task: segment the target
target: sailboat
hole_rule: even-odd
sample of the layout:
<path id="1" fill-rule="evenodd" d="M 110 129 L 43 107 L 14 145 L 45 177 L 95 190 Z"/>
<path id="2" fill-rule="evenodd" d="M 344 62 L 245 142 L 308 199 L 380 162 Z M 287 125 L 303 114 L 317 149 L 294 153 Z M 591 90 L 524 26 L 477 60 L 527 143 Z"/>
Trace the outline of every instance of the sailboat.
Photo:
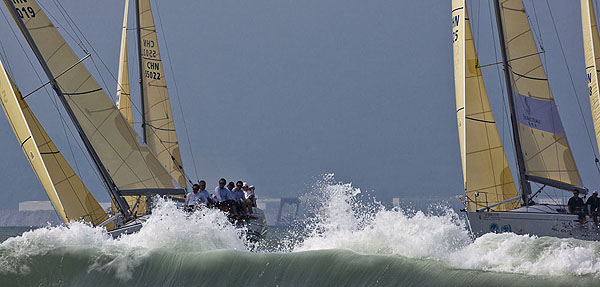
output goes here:
<path id="1" fill-rule="evenodd" d="M 498 233 L 509 232 L 524 234 L 593 240 L 600 240 L 599 230 L 591 221 L 581 224 L 577 215 L 567 213 L 568 209 L 563 202 L 541 204 L 535 199 L 544 189 L 551 188 L 569 193 L 576 191 L 583 195 L 587 193 L 574 160 L 540 57 L 523 3 L 519 0 L 493 1 L 504 74 L 505 90 L 508 102 L 517 170 L 517 181 L 514 180 L 492 112 L 475 47 L 465 0 L 452 0 L 452 29 L 456 106 L 465 194 L 462 200 L 469 228 L 475 237 L 490 232 Z M 542 186 L 533 193 L 531 183 Z"/>
<path id="2" fill-rule="evenodd" d="M 117 90 L 118 102 L 114 104 L 83 64 L 91 55 L 88 51 L 82 58 L 77 56 L 35 0 L 20 1 L 4 0 L 8 10 L 49 80 L 50 85 L 64 108 L 112 200 L 111 213 L 105 212 L 51 140 L 9 75 L 0 62 L 0 92 L 2 96 L 2 106 L 27 158 L 56 210 L 65 223 L 84 220 L 94 226 L 105 227 L 110 234 L 114 236 L 138 231 L 150 215 L 153 196 L 164 196 L 180 202 L 186 193 L 187 182 L 183 168 L 164 73 L 153 16 L 149 0 L 136 0 L 136 22 L 142 117 L 142 136 L 140 142 L 134 127 L 128 72 L 127 49 L 127 30 L 128 0 L 125 6 Z M 260 239 L 266 232 L 266 221 L 261 210 L 257 209 L 253 220 L 237 224 L 247 229 L 247 234 L 254 239 Z"/>

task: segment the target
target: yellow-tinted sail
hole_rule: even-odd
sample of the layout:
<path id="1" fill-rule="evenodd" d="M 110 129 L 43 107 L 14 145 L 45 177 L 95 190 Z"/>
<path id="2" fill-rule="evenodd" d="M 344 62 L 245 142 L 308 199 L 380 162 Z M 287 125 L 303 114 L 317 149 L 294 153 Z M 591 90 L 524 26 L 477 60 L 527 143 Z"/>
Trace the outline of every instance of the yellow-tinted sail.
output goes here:
<path id="1" fill-rule="evenodd" d="M 143 93 L 142 92 L 145 115 L 145 121 L 144 128 L 146 132 L 146 138 L 147 144 L 160 161 L 166 168 L 174 179 L 176 179 L 180 186 L 185 187 L 186 181 L 183 172 L 181 156 L 169 99 L 163 64 L 158 44 L 156 29 L 150 4 L 150 0 L 140 0 L 138 10 L 140 21 L 141 53 L 140 57 L 143 71 L 141 76 Z"/>
<path id="2" fill-rule="evenodd" d="M 108 219 L 107 215 L 56 147 L 14 85 L 0 62 L 0 84 L 1 104 L 25 155 L 45 190 L 51 202 L 65 223 L 81 220 L 97 225 Z"/>
<path id="3" fill-rule="evenodd" d="M 118 73 L 117 94 L 118 99 L 116 104 L 122 114 L 133 128 L 133 123 L 132 106 L 130 92 L 130 87 L 128 71 L 127 41 L 127 21 L 129 0 L 125 1 L 124 17 L 122 30 L 120 54 L 119 67 Z"/>
<path id="4" fill-rule="evenodd" d="M 136 133 L 111 100 L 101 88 L 60 34 L 35 0 L 6 2 L 14 4 L 15 8 L 12 14 L 20 29 L 28 31 L 31 36 L 29 44 L 36 47 L 41 54 L 41 62 L 47 65 L 59 86 L 82 129 L 118 189 L 123 190 L 145 189 L 156 188 L 171 189 L 177 186 L 174 180 L 148 148 L 139 144 Z M 23 26 L 19 25 L 22 20 Z"/>
<path id="5" fill-rule="evenodd" d="M 466 6 L 464 0 L 453 0 L 452 5 L 453 42 L 455 89 L 458 125 L 465 191 L 468 199 L 468 210 L 474 210 L 517 197 L 517 192 L 494 119 L 485 87 L 474 44 Z M 519 200 L 514 200 L 497 206 L 492 210 L 510 210 L 519 206 Z"/>
<path id="6" fill-rule="evenodd" d="M 505 0 L 500 3 L 505 42 L 515 95 L 514 96 L 515 113 L 518 121 L 520 140 L 525 166 L 526 174 L 561 182 L 576 186 L 581 186 L 581 180 L 558 113 L 538 51 L 535 44 L 533 36 L 522 1 L 518 0 Z"/>
<path id="7" fill-rule="evenodd" d="M 586 71 L 590 103 L 597 142 L 600 143 L 600 95 L 598 87 L 598 69 L 597 64 L 600 60 L 600 42 L 594 10 L 591 0 L 581 0 L 581 5 L 582 25 L 585 59 Z"/>
<path id="8" fill-rule="evenodd" d="M 134 126 L 132 108 L 132 103 L 131 99 L 128 66 L 127 41 L 127 29 L 129 0 L 126 0 L 125 3 L 121 41 L 120 55 L 118 75 L 117 92 L 117 97 L 118 99 L 116 104 L 123 116 L 129 123 L 132 127 Z M 130 207 L 136 206 L 135 212 L 139 215 L 146 213 L 146 196 L 141 196 L 138 201 L 138 196 L 124 196 L 125 199 Z M 113 202 L 113 209 L 116 210 L 116 203 Z"/>

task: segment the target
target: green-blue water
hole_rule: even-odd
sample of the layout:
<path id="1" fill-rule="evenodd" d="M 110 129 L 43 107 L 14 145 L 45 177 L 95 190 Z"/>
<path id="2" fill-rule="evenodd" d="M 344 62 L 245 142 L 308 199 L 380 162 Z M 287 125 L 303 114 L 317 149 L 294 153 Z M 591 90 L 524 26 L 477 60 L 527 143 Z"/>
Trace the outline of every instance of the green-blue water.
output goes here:
<path id="1" fill-rule="evenodd" d="M 600 286 L 600 243 L 570 239 L 502 234 L 488 234 L 473 240 L 465 229 L 464 221 L 450 209 L 438 206 L 426 211 L 386 210 L 374 203 L 355 200 L 357 191 L 347 184 L 328 184 L 323 187 L 324 199 L 311 218 L 292 227 L 271 227 L 266 239 L 257 246 L 247 242 L 219 211 L 209 211 L 199 214 L 187 215 L 168 202 L 161 202 L 150 219 L 138 233 L 112 239 L 104 230 L 79 223 L 64 226 L 37 228 L 0 228 L 0 286 L 327 286 Z"/>

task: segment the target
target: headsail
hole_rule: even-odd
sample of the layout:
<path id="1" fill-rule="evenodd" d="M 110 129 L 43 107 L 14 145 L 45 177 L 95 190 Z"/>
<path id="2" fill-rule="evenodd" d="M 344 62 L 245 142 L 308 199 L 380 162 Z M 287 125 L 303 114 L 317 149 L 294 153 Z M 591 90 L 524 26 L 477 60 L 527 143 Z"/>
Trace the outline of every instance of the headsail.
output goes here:
<path id="1" fill-rule="evenodd" d="M 525 165 L 526 179 L 554 186 L 564 185 L 567 189 L 581 187 L 581 179 L 571 152 L 548 82 L 533 36 L 522 0 L 506 0 L 501 2 L 501 18 L 504 28 L 504 37 L 510 71 L 513 79 L 505 79 L 512 82 L 514 91 L 515 112 L 519 127 L 520 141 Z"/>
<path id="2" fill-rule="evenodd" d="M 128 122 L 133 128 L 133 122 L 132 105 L 131 101 L 129 77 L 128 66 L 127 43 L 127 20 L 128 12 L 129 0 L 125 0 L 125 4 L 123 26 L 122 30 L 120 54 L 118 75 L 117 92 L 117 97 L 118 99 L 116 104 L 120 111 Z"/>
<path id="3" fill-rule="evenodd" d="M 466 5 L 464 0 L 453 0 L 452 13 L 453 35 L 454 69 L 457 115 L 465 191 L 469 201 L 468 210 L 476 210 L 485 206 L 493 205 L 518 196 L 516 188 L 496 126 L 476 54 Z M 502 211 L 516 208 L 520 204 L 517 199 L 497 206 L 492 209 Z"/>
<path id="4" fill-rule="evenodd" d="M 49 69 L 50 73 L 49 77 L 53 77 L 66 99 L 66 103 L 72 110 L 75 117 L 116 186 L 120 190 L 155 189 L 163 189 L 172 190 L 176 185 L 172 178 L 148 148 L 139 144 L 136 138 L 136 133 L 82 63 L 83 59 L 79 59 L 41 9 L 35 0 L 21 1 L 10 1 L 4 1 L 32 48 L 40 53 L 38 60 Z M 11 9 L 12 4 L 15 10 Z"/>
<path id="5" fill-rule="evenodd" d="M 117 92 L 117 97 L 118 99 L 116 104 L 122 114 L 132 127 L 134 126 L 130 88 L 128 65 L 127 36 L 128 16 L 129 0 L 125 0 L 122 32 L 118 75 Z M 146 196 L 139 197 L 137 196 L 124 196 L 129 206 L 136 206 L 136 210 L 137 214 L 142 214 L 146 213 Z M 116 208 L 114 201 L 113 203 L 113 208 Z"/>
<path id="6" fill-rule="evenodd" d="M 51 202 L 65 223 L 81 220 L 97 225 L 108 219 L 108 216 L 62 155 L 41 125 L 6 72 L 1 62 L 0 65 L 0 84 L 1 104 L 25 155 L 43 186 Z"/>
<path id="7" fill-rule="evenodd" d="M 139 57 L 141 67 L 140 71 L 144 116 L 144 127 L 147 144 L 174 179 L 176 179 L 180 186 L 185 187 L 186 183 L 185 177 L 183 173 L 182 162 L 170 103 L 167 88 L 164 69 L 159 49 L 156 28 L 150 4 L 150 0 L 136 0 L 139 20 L 139 43 L 141 50 Z"/>
<path id="8" fill-rule="evenodd" d="M 586 71 L 588 86 L 588 91 L 590 99 L 590 103 L 595 131 L 597 143 L 600 143 L 600 96 L 598 84 L 599 72 L 597 65 L 600 60 L 600 39 L 593 6 L 591 0 L 581 0 L 583 41 L 584 45 Z"/>

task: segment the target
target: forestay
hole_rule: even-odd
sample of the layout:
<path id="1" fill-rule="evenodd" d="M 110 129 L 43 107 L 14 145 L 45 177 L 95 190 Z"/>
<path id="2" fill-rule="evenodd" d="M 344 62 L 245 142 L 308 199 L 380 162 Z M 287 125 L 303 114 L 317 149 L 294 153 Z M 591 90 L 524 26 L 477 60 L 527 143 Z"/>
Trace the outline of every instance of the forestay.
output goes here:
<path id="1" fill-rule="evenodd" d="M 180 186 L 185 187 L 186 181 L 183 172 L 182 161 L 169 99 L 163 64 L 159 49 L 156 29 L 150 4 L 150 0 L 139 0 L 138 3 L 140 43 L 141 49 L 140 59 L 141 65 L 142 92 L 144 113 L 144 126 L 147 144 L 174 179 L 176 179 Z"/>
<path id="2" fill-rule="evenodd" d="M 582 29 L 583 33 L 583 38 L 585 57 L 586 72 L 588 84 L 588 90 L 590 99 L 590 103 L 597 142 L 600 143 L 600 96 L 598 86 L 598 72 L 597 64 L 600 60 L 600 42 L 594 10 L 591 0 L 581 0 Z"/>
<path id="3" fill-rule="evenodd" d="M 137 134 L 110 99 L 101 88 L 47 17 L 35 0 L 13 1 L 16 12 L 12 14 L 16 21 L 23 21 L 24 27 L 31 35 L 33 43 L 41 53 L 42 61 L 46 63 L 81 127 L 118 189 L 174 188 L 176 185 L 172 178 L 148 148 L 139 144 L 136 138 Z"/>
<path id="4" fill-rule="evenodd" d="M 558 113 L 538 51 L 536 47 L 525 9 L 521 0 L 506 0 L 501 2 L 501 13 L 509 66 L 512 77 L 513 88 L 515 92 L 515 111 L 518 122 L 520 139 L 525 165 L 526 174 L 565 183 L 574 186 L 581 186 L 581 180 Z"/>
<path id="5" fill-rule="evenodd" d="M 82 220 L 97 225 L 108 218 L 102 208 L 67 162 L 43 128 L 4 69 L 0 62 L 0 85 L 1 103 L 4 111 L 18 140 L 25 155 L 43 186 L 51 202 L 64 222 Z"/>
<path id="6" fill-rule="evenodd" d="M 496 126 L 488 98 L 474 45 L 467 9 L 464 0 L 453 0 L 452 15 L 455 89 L 458 125 L 465 192 L 469 200 L 468 209 L 473 210 L 517 197 L 517 191 Z M 502 211 L 514 209 L 519 205 L 518 199 L 497 206 L 492 209 Z"/>

